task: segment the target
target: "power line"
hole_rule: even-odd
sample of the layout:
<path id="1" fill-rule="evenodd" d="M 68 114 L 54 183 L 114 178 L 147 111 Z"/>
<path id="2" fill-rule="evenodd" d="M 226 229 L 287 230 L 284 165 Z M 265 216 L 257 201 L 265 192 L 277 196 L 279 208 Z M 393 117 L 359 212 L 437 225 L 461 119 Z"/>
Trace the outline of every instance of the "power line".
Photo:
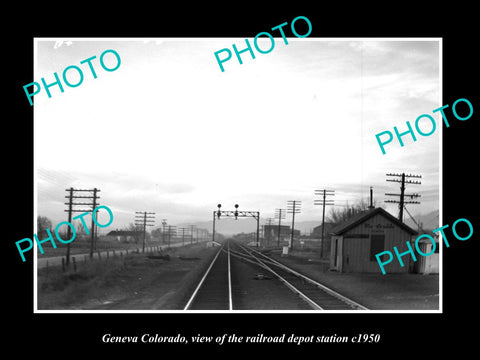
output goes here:
<path id="1" fill-rule="evenodd" d="M 422 226 L 423 224 L 422 223 L 418 223 L 411 214 L 406 207 L 407 206 L 404 206 L 405 210 L 410 217 L 413 222 L 417 225 L 418 231 L 423 231 L 423 226 Z"/>
<path id="2" fill-rule="evenodd" d="M 142 226 L 143 228 L 143 239 L 142 250 L 143 254 L 145 252 L 146 230 L 146 226 L 154 226 L 155 219 L 155 213 L 153 212 L 149 212 L 143 211 L 145 212 L 135 212 L 135 225 L 138 226 Z"/>
<path id="3" fill-rule="evenodd" d="M 388 173 L 385 175 L 388 177 L 394 177 L 392 178 L 387 178 L 386 181 L 391 182 L 397 182 L 401 184 L 400 189 L 401 190 L 400 194 L 390 193 L 385 193 L 385 195 L 390 196 L 399 196 L 399 200 L 385 200 L 386 203 L 399 203 L 399 213 L 398 217 L 401 222 L 403 222 L 403 211 L 405 207 L 405 204 L 420 204 L 420 202 L 412 200 L 421 196 L 417 193 L 409 194 L 405 194 L 405 184 L 413 184 L 418 185 L 422 182 L 414 180 L 409 180 L 409 178 L 421 178 L 421 175 L 400 173 L 402 174 Z M 411 198 L 411 201 L 405 201 L 406 196 Z"/>
<path id="4" fill-rule="evenodd" d="M 93 212 L 98 204 L 97 199 L 101 198 L 96 194 L 101 191 L 97 188 L 91 189 L 75 189 L 73 187 L 64 190 L 69 192 L 69 195 L 64 197 L 69 199 L 69 202 L 64 205 L 68 205 L 68 209 L 64 211 L 68 213 L 69 223 L 71 223 L 72 217 L 72 212 L 80 212 L 84 213 L 87 212 L 92 211 L 91 239 L 90 250 L 90 258 L 93 258 L 93 252 L 96 241 L 96 228 L 95 223 L 93 217 Z M 70 260 L 70 243 L 67 244 L 66 264 L 68 265 Z M 89 202 L 74 203 L 73 199 L 80 199 L 93 199 Z M 85 196 L 81 196 L 74 194 L 78 192 L 90 192 L 94 195 Z M 91 210 L 89 209 L 79 209 L 74 207 L 79 205 L 84 206 L 91 206 Z M 68 238 L 71 238 L 71 230 L 68 226 L 67 234 Z"/>

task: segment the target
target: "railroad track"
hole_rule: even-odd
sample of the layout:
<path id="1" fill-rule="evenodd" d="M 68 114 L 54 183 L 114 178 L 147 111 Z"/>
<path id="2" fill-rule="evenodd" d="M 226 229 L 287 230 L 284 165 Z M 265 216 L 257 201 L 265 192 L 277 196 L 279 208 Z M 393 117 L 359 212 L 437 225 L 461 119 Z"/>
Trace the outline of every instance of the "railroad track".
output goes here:
<path id="1" fill-rule="evenodd" d="M 184 310 L 200 310 L 204 309 L 217 310 L 232 310 L 232 295 L 231 286 L 230 259 L 229 242 L 225 242 L 220 248 L 204 274 L 187 303 Z M 225 245 L 227 248 L 225 252 Z"/>
<path id="2" fill-rule="evenodd" d="M 296 294 L 304 303 L 301 309 L 325 310 L 368 310 L 367 308 L 311 278 L 252 248 L 227 240 L 220 248 L 195 289 L 183 310 L 243 310 L 241 297 L 252 296 L 252 292 L 244 291 L 243 293 L 232 291 L 232 265 L 236 262 L 246 263 L 258 270 L 263 271 L 259 275 L 277 279 L 289 289 L 289 295 Z M 237 274 L 237 278 L 242 276 Z"/>

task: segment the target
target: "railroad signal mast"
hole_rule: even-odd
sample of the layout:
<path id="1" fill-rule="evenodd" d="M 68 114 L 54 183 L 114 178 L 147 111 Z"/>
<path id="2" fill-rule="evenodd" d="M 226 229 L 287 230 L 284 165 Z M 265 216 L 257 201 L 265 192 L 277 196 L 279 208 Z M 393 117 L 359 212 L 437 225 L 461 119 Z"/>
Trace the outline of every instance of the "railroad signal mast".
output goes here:
<path id="1" fill-rule="evenodd" d="M 301 201 L 295 200 L 289 200 L 287 203 L 287 213 L 291 213 L 292 215 L 292 223 L 290 241 L 290 249 L 293 250 L 294 236 L 294 232 L 295 214 L 297 214 L 301 212 Z"/>
<path id="2" fill-rule="evenodd" d="M 286 209 L 277 209 L 279 208 L 275 209 L 275 219 L 278 219 L 278 224 L 277 241 L 277 245 L 278 247 L 280 243 L 281 229 L 281 220 L 286 218 Z"/>
<path id="3" fill-rule="evenodd" d="M 398 174 L 389 173 L 385 175 L 395 178 L 387 178 L 386 181 L 393 182 L 397 182 L 401 184 L 400 189 L 401 190 L 400 194 L 389 193 L 385 193 L 385 195 L 390 196 L 399 196 L 399 200 L 385 200 L 386 203 L 399 203 L 399 213 L 398 217 L 401 222 L 403 222 L 403 209 L 405 208 L 405 204 L 420 204 L 420 202 L 413 200 L 421 196 L 417 193 L 405 194 L 405 184 L 421 184 L 420 181 L 413 180 L 409 180 L 409 178 L 421 178 L 421 175 L 407 174 L 404 173 Z M 405 201 L 405 197 L 410 197 L 411 201 Z"/>
<path id="4" fill-rule="evenodd" d="M 143 228 L 143 239 L 142 252 L 145 252 L 146 230 L 146 226 L 154 226 L 154 221 L 155 223 L 154 217 L 155 213 L 153 212 L 149 212 L 143 211 L 145 212 L 135 212 L 135 225 L 138 226 L 142 226 Z"/>
<path id="5" fill-rule="evenodd" d="M 335 190 L 328 190 L 325 189 L 321 190 L 315 190 L 315 195 L 322 195 L 324 199 L 320 200 L 314 200 L 314 205 L 319 205 L 323 206 L 322 223 L 321 249 L 321 252 L 320 257 L 323 258 L 324 246 L 325 223 L 325 210 L 326 206 L 334 205 L 334 200 L 327 199 L 326 197 L 329 196 L 334 196 L 335 194 Z"/>
<path id="6" fill-rule="evenodd" d="M 259 247 L 260 220 L 260 211 L 238 211 L 239 204 L 235 204 L 235 211 L 221 211 L 221 204 L 216 205 L 219 210 L 213 211 L 213 224 L 212 241 L 215 241 L 215 224 L 216 220 L 220 220 L 221 216 L 232 217 L 236 220 L 240 217 L 250 217 L 255 218 L 257 223 L 256 236 L 256 246 Z"/>

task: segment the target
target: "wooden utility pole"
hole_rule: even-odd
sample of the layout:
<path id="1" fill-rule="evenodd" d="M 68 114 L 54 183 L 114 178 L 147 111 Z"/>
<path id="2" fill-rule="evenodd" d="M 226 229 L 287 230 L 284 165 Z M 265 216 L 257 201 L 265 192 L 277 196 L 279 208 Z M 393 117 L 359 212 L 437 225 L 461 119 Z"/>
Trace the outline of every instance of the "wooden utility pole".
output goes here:
<path id="1" fill-rule="evenodd" d="M 69 202 L 64 204 L 68 206 L 68 210 L 64 210 L 69 213 L 69 221 L 71 224 L 72 214 L 74 212 L 81 212 L 83 213 L 92 211 L 91 243 L 90 250 L 90 258 L 94 257 L 93 256 L 93 251 L 95 236 L 95 224 L 93 218 L 93 212 L 98 204 L 97 199 L 101 199 L 96 193 L 101 191 L 97 188 L 91 189 L 77 189 L 72 188 L 64 190 L 69 192 L 69 195 L 64 197 L 69 198 Z M 70 244 L 67 244 L 67 250 L 66 263 L 68 266 L 70 255 Z M 72 199 L 93 199 L 90 201 L 79 203 L 74 203 Z M 87 206 L 91 206 L 93 209 L 76 209 L 73 207 L 78 205 Z M 88 192 L 93 193 L 93 196 L 89 195 L 85 196 L 75 195 L 78 191 L 83 193 Z M 86 227 L 82 217 L 82 221 L 86 229 Z M 70 226 L 67 233 L 70 234 Z"/>
<path id="2" fill-rule="evenodd" d="M 320 257 L 323 258 L 324 246 L 325 224 L 325 210 L 326 206 L 330 205 L 334 205 L 333 200 L 328 200 L 327 201 L 326 196 L 334 196 L 334 190 L 328 190 L 325 189 L 321 190 L 315 190 L 315 195 L 323 195 L 323 200 L 314 200 L 314 205 L 319 205 L 323 206 L 322 225 L 321 247 L 321 252 Z"/>
<path id="3" fill-rule="evenodd" d="M 294 232 L 295 214 L 300 213 L 301 201 L 295 200 L 289 200 L 287 203 L 287 212 L 292 214 L 292 224 L 290 242 L 290 249 L 293 250 L 294 236 Z"/>
<path id="4" fill-rule="evenodd" d="M 399 203 L 399 213 L 398 217 L 401 222 L 403 222 L 403 211 L 406 204 L 421 204 L 417 201 L 405 201 L 405 196 L 409 197 L 412 199 L 420 197 L 420 195 L 416 193 L 410 194 L 405 194 L 405 184 L 421 184 L 421 181 L 409 180 L 406 178 L 421 178 L 421 175 L 417 175 L 411 174 L 406 175 L 405 173 L 397 174 L 389 173 L 385 176 L 395 177 L 397 178 L 389 179 L 387 177 L 386 181 L 391 182 L 397 182 L 401 184 L 400 189 L 400 194 L 389 193 L 385 193 L 385 195 L 390 196 L 399 196 L 399 200 L 385 200 L 386 203 Z"/>
<path id="5" fill-rule="evenodd" d="M 143 237 L 142 252 L 144 253 L 145 249 L 146 235 L 146 226 L 154 226 L 154 222 L 155 214 L 154 212 L 149 212 L 143 211 L 145 212 L 135 212 L 135 225 L 138 226 L 142 226 L 143 228 Z"/>
<path id="6" fill-rule="evenodd" d="M 172 233 L 175 237 L 176 235 L 176 226 L 168 225 L 168 247 L 169 249 L 171 245 L 171 241 Z"/>
<path id="7" fill-rule="evenodd" d="M 272 218 L 270 218 L 266 219 L 267 223 L 263 226 L 263 238 L 265 239 L 267 246 L 269 243 L 271 238 L 272 226 Z M 266 227 L 269 230 L 267 231 L 266 232 Z"/>
<path id="8" fill-rule="evenodd" d="M 281 227 L 281 220 L 284 219 L 285 219 L 285 209 L 276 209 L 275 212 L 275 218 L 279 220 L 278 222 L 277 241 L 277 246 L 280 246 Z"/>
<path id="9" fill-rule="evenodd" d="M 92 210 L 91 236 L 91 250 L 90 257 L 93 257 L 93 252 L 94 248 L 96 248 L 95 225 L 94 219 L 93 216 L 93 211 L 96 207 L 97 193 L 98 189 L 94 187 L 93 191 Z"/>
<path id="10" fill-rule="evenodd" d="M 167 224 L 167 219 L 162 219 L 162 242 L 164 245 L 165 241 L 165 228 Z"/>
<path id="11" fill-rule="evenodd" d="M 179 230 L 180 230 L 182 234 L 182 246 L 186 245 L 185 244 L 185 231 L 188 229 L 183 227 L 178 229 Z"/>
<path id="12" fill-rule="evenodd" d="M 68 221 L 71 225 L 72 221 L 72 215 L 73 197 L 73 193 L 74 189 L 71 187 L 70 189 L 66 189 L 66 191 L 69 191 L 69 197 L 68 195 L 69 200 L 68 205 Z M 70 260 L 70 241 L 67 245 L 66 260 L 66 264 L 68 267 Z M 70 239 L 71 237 L 71 229 L 69 225 L 68 227 L 67 234 L 67 238 Z"/>

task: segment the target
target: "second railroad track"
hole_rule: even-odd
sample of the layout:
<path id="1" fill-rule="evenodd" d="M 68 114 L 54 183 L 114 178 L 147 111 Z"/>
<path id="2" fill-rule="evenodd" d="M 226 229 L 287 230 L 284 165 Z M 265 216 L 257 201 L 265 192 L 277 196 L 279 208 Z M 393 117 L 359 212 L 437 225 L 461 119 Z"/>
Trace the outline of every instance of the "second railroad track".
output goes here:
<path id="1" fill-rule="evenodd" d="M 231 240 L 227 240 L 219 246 L 219 250 L 196 286 L 183 310 L 215 310 L 219 311 L 246 310 L 339 310 L 345 311 L 367 310 L 367 308 L 311 278 L 254 249 Z"/>

